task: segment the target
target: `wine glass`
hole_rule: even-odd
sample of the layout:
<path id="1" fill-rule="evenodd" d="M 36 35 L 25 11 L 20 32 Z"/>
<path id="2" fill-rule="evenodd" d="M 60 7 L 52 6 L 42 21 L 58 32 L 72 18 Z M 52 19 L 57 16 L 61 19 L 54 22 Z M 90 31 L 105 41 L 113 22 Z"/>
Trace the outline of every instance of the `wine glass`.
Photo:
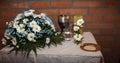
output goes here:
<path id="1" fill-rule="evenodd" d="M 71 38 L 71 32 L 69 27 L 70 23 L 69 20 L 69 16 L 65 15 L 59 15 L 58 19 L 58 23 L 61 30 L 61 34 L 65 37 L 65 40 L 70 40 Z"/>
<path id="2" fill-rule="evenodd" d="M 65 20 L 65 16 L 63 15 L 59 15 L 58 18 L 58 23 L 61 30 L 60 34 L 62 34 L 65 27 L 65 22 L 64 24 Z"/>

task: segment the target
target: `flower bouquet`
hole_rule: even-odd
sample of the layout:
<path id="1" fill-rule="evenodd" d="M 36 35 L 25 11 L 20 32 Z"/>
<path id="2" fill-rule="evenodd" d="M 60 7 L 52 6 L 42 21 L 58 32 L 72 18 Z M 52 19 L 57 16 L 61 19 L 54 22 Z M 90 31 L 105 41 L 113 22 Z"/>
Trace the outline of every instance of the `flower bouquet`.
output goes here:
<path id="1" fill-rule="evenodd" d="M 82 29 L 84 21 L 82 17 L 83 16 L 74 16 L 74 24 L 73 31 L 74 29 L 74 34 L 73 38 L 74 38 L 76 44 L 77 44 L 81 43 L 83 38 L 82 33 Z"/>
<path id="2" fill-rule="evenodd" d="M 37 49 L 40 48 L 44 48 L 45 46 L 56 45 L 61 43 L 64 39 L 64 37 L 58 34 L 55 29 L 53 21 L 47 17 L 44 13 L 38 14 L 34 14 L 34 11 L 36 10 L 29 10 L 27 11 L 23 12 L 25 13 L 18 14 L 14 20 L 8 23 L 9 22 L 5 23 L 9 26 L 8 27 L 5 32 L 4 34 L 4 38 L 2 40 L 2 44 L 3 44 L 7 46 L 13 48 L 10 51 L 10 52 L 15 51 L 17 54 L 20 51 L 21 52 L 26 56 L 28 57 L 31 51 L 34 51 L 37 56 Z"/>

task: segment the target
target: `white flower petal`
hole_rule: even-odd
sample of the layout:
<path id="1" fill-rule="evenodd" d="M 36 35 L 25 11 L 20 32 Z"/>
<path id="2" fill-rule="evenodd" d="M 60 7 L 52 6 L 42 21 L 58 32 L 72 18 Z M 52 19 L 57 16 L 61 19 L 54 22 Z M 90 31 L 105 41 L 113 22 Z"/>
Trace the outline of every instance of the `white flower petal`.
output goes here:
<path id="1" fill-rule="evenodd" d="M 11 41 L 13 45 L 16 45 L 17 43 L 16 38 L 13 38 Z"/>
<path id="2" fill-rule="evenodd" d="M 30 20 L 26 18 L 24 19 L 23 20 L 24 25 L 25 24 Z"/>
<path id="3" fill-rule="evenodd" d="M 14 22 L 13 24 L 13 28 L 17 28 L 18 27 L 18 23 L 20 22 Z"/>
<path id="4" fill-rule="evenodd" d="M 73 27 L 74 31 L 78 31 L 80 28 L 81 27 L 75 26 Z"/>
<path id="5" fill-rule="evenodd" d="M 33 33 L 29 33 L 27 37 L 27 38 L 29 41 L 33 41 L 34 43 L 35 38 L 34 40 L 35 34 Z"/>
<path id="6" fill-rule="evenodd" d="M 36 25 L 33 27 L 33 31 L 36 32 L 40 32 L 41 28 L 40 26 Z"/>
<path id="7" fill-rule="evenodd" d="M 75 40 L 80 41 L 82 41 L 80 40 L 84 37 L 80 34 L 75 34 L 74 37 Z"/>
<path id="8" fill-rule="evenodd" d="M 31 10 L 33 9 L 26 11 L 24 13 L 25 16 L 29 16 L 34 14 L 32 13 L 36 10 Z"/>
<path id="9" fill-rule="evenodd" d="M 6 45 L 7 42 L 5 38 L 1 38 L 3 39 L 1 40 L 3 45 Z"/>
<path id="10" fill-rule="evenodd" d="M 46 40 L 46 44 L 49 44 L 50 42 L 50 38 L 47 37 Z"/>
<path id="11" fill-rule="evenodd" d="M 45 13 L 42 13 L 40 14 L 41 18 L 45 19 L 46 15 Z"/>
<path id="12" fill-rule="evenodd" d="M 17 26 L 17 32 L 21 33 L 25 31 L 25 29 L 24 28 L 19 26 L 18 28 Z"/>
<path id="13" fill-rule="evenodd" d="M 78 22 L 76 23 L 79 27 L 80 26 L 84 23 L 84 20 L 82 18 L 76 21 Z"/>
<path id="14" fill-rule="evenodd" d="M 38 24 L 34 21 L 33 21 L 31 22 L 30 23 L 30 27 L 33 27 Z"/>

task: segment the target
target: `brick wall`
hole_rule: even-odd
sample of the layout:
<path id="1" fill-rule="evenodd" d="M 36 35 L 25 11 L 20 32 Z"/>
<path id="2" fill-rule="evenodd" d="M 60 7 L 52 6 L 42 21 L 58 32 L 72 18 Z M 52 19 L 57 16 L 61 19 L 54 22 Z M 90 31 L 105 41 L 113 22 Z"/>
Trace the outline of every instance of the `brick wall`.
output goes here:
<path id="1" fill-rule="evenodd" d="M 17 14 L 22 12 L 31 8 L 37 10 L 37 14 L 39 12 L 43 12 L 47 13 L 48 16 L 52 19 L 53 19 L 56 25 L 56 27 L 58 27 L 57 20 L 57 16 L 60 14 L 65 14 L 70 15 L 71 19 L 70 21 L 73 22 L 73 16 L 76 15 L 83 15 L 84 21 L 85 19 L 84 31 L 89 31 L 93 33 L 98 43 L 102 48 L 102 52 L 105 58 L 105 62 L 108 63 L 118 63 L 120 56 L 120 37 L 120 24 L 119 26 L 120 20 L 120 1 L 118 0 L 4 0 L 0 1 L 0 41 L 2 37 L 6 27 L 5 24 L 5 22 L 13 20 L 13 19 Z M 0 43 L 0 48 L 2 48 L 2 46 Z"/>

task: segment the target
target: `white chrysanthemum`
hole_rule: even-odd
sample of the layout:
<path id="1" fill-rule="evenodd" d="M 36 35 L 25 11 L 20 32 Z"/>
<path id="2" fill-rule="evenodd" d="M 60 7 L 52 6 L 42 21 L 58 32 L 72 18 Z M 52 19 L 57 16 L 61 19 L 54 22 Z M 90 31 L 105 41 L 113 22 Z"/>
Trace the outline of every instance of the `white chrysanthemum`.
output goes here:
<path id="1" fill-rule="evenodd" d="M 23 24 L 19 24 L 20 27 L 25 27 L 25 25 Z"/>
<path id="2" fill-rule="evenodd" d="M 30 27 L 33 27 L 38 24 L 34 21 L 33 21 L 31 22 L 30 23 Z"/>
<path id="3" fill-rule="evenodd" d="M 46 16 L 46 14 L 45 13 L 41 13 L 40 15 L 44 20 Z"/>
<path id="4" fill-rule="evenodd" d="M 74 37 L 75 40 L 80 41 L 82 41 L 80 40 L 84 37 L 80 34 L 75 34 Z"/>
<path id="5" fill-rule="evenodd" d="M 45 24 L 50 25 L 50 22 L 46 20 Z"/>
<path id="6" fill-rule="evenodd" d="M 24 36 L 25 36 L 29 33 L 26 31 L 25 31 L 21 34 Z"/>
<path id="7" fill-rule="evenodd" d="M 26 30 L 25 29 L 24 27 L 19 27 L 21 26 L 17 27 L 17 32 L 22 33 Z"/>
<path id="8" fill-rule="evenodd" d="M 41 18 L 41 16 L 36 14 L 34 14 L 33 17 L 36 18 L 38 17 Z"/>
<path id="9" fill-rule="evenodd" d="M 6 25 L 10 24 L 8 23 L 10 22 L 6 22 Z"/>
<path id="10" fill-rule="evenodd" d="M 78 22 L 76 24 L 79 26 L 83 26 L 81 25 L 85 22 L 84 21 L 82 18 L 76 21 Z"/>
<path id="11" fill-rule="evenodd" d="M 13 27 L 14 22 L 12 20 L 10 23 L 9 21 L 8 27 Z"/>
<path id="12" fill-rule="evenodd" d="M 4 35 L 4 36 L 6 39 L 10 39 L 9 35 L 10 37 L 10 33 L 5 32 Z"/>
<path id="13" fill-rule="evenodd" d="M 14 22 L 13 24 L 13 28 L 17 28 L 18 27 L 18 23 L 20 22 Z"/>
<path id="14" fill-rule="evenodd" d="M 25 24 L 30 20 L 26 18 L 24 19 L 23 20 L 24 25 Z"/>
<path id="15" fill-rule="evenodd" d="M 36 25 L 33 27 L 33 31 L 36 32 L 40 32 L 41 28 L 40 26 Z"/>
<path id="16" fill-rule="evenodd" d="M 75 26 L 73 27 L 74 31 L 77 31 L 81 28 L 79 26 Z"/>
<path id="17" fill-rule="evenodd" d="M 50 40 L 51 39 L 47 37 L 46 40 L 46 44 L 49 44 Z"/>
<path id="18" fill-rule="evenodd" d="M 23 14 L 18 14 L 14 20 L 15 21 L 20 20 L 21 19 Z"/>
<path id="19" fill-rule="evenodd" d="M 35 14 L 33 12 L 36 10 L 27 10 L 29 11 L 25 11 L 24 14 L 25 16 L 29 16 Z"/>
<path id="20" fill-rule="evenodd" d="M 51 27 L 54 31 L 56 31 L 55 28 L 54 24 L 53 26 L 52 24 Z"/>
<path id="21" fill-rule="evenodd" d="M 1 40 L 3 45 L 6 45 L 7 42 L 5 38 L 1 38 L 3 39 Z"/>
<path id="22" fill-rule="evenodd" d="M 27 37 L 28 40 L 31 41 L 35 42 L 37 40 L 34 39 L 35 35 L 34 33 L 29 33 Z"/>
<path id="23" fill-rule="evenodd" d="M 14 37 L 11 41 L 13 45 L 16 45 L 17 43 L 16 37 L 15 39 Z"/>

